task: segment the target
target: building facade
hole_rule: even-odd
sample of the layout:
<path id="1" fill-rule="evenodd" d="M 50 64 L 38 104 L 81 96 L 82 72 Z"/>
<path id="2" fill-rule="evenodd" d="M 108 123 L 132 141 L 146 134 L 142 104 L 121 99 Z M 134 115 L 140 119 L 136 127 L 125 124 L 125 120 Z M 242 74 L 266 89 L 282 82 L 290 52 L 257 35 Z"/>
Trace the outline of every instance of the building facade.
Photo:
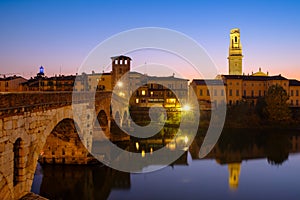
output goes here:
<path id="1" fill-rule="evenodd" d="M 160 105 L 166 108 L 180 108 L 187 103 L 188 97 L 188 80 L 186 79 L 177 78 L 173 76 L 166 77 L 162 77 L 150 76 L 145 75 L 140 77 L 141 85 L 143 85 L 131 94 L 130 105 L 136 107 L 149 107 L 157 105 Z M 139 80 L 135 80 L 136 82 Z"/>
<path id="2" fill-rule="evenodd" d="M 290 80 L 280 75 L 273 76 L 269 76 L 269 73 L 263 73 L 259 67 L 259 71 L 250 75 L 242 75 L 242 48 L 240 40 L 240 29 L 231 29 L 230 36 L 229 55 L 228 59 L 229 63 L 229 75 L 220 75 L 215 79 L 194 79 L 190 85 L 190 89 L 193 89 L 197 97 L 201 109 L 212 109 L 225 102 L 228 106 L 237 105 L 242 102 L 246 102 L 254 106 L 257 103 L 258 99 L 265 96 L 270 86 L 275 85 L 279 85 L 283 87 L 289 96 L 288 104 L 292 107 L 300 107 L 300 81 L 294 79 Z"/>
<path id="3" fill-rule="evenodd" d="M 20 76 L 18 76 L 14 75 L 14 76 L 0 78 L 0 92 L 18 92 L 22 90 L 20 86 L 20 84 L 21 84 L 27 81 L 26 79 Z"/>
<path id="4" fill-rule="evenodd" d="M 60 76 L 49 77 L 43 76 L 37 76 L 33 78 L 32 78 L 25 82 L 21 84 L 22 91 L 73 91 L 73 88 L 76 76 L 70 75 L 71 76 L 66 76 L 62 75 Z"/>

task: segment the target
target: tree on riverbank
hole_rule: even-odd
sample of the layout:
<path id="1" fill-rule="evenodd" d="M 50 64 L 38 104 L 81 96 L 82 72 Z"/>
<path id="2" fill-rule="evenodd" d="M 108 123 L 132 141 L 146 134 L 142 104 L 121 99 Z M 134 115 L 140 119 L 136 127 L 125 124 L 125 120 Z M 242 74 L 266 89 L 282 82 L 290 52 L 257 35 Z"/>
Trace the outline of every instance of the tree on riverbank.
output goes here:
<path id="1" fill-rule="evenodd" d="M 289 98 L 288 94 L 282 86 L 276 84 L 269 87 L 268 91 L 264 99 L 265 103 L 265 107 L 263 108 L 263 112 L 267 119 L 271 122 L 286 122 L 290 120 L 291 118 L 291 113 L 287 102 Z"/>

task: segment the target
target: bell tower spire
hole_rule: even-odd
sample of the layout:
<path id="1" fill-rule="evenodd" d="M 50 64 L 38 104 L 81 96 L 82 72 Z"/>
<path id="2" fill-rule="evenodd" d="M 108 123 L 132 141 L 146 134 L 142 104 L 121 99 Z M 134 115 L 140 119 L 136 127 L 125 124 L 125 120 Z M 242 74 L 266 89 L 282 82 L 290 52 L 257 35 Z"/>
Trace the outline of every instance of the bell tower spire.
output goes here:
<path id="1" fill-rule="evenodd" d="M 233 29 L 231 29 L 230 34 L 229 57 L 228 55 L 229 73 L 229 75 L 242 75 L 242 57 L 243 59 L 242 50 L 242 46 L 240 40 L 240 30 L 237 28 Z"/>

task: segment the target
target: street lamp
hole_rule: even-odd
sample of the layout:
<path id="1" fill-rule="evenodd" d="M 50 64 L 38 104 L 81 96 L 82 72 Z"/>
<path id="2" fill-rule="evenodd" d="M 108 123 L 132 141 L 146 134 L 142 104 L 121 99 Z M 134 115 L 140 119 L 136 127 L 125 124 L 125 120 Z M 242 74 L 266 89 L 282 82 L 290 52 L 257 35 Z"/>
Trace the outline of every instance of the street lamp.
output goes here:
<path id="1" fill-rule="evenodd" d="M 123 84 L 120 80 L 118 83 L 117 81 L 117 85 L 119 88 L 123 86 Z"/>
<path id="2" fill-rule="evenodd" d="M 183 106 L 182 109 L 184 111 L 190 111 L 191 107 L 187 104 Z"/>

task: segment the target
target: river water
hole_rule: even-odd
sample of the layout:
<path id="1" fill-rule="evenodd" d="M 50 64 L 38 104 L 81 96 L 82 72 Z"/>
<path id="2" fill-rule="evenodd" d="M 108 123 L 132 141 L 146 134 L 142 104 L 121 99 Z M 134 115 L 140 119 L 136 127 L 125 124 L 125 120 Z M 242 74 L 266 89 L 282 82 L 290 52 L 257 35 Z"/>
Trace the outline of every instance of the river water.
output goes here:
<path id="1" fill-rule="evenodd" d="M 193 142 L 178 160 L 160 170 L 148 173 L 133 173 L 121 172 L 101 164 L 85 166 L 55 165 L 42 165 L 38 164 L 32 187 L 32 191 L 45 197 L 51 199 L 166 199 L 290 199 L 300 199 L 300 134 L 296 131 L 280 130 L 225 130 L 212 151 L 203 159 L 199 159 L 199 151 L 203 138 L 201 134 L 197 135 Z"/>

